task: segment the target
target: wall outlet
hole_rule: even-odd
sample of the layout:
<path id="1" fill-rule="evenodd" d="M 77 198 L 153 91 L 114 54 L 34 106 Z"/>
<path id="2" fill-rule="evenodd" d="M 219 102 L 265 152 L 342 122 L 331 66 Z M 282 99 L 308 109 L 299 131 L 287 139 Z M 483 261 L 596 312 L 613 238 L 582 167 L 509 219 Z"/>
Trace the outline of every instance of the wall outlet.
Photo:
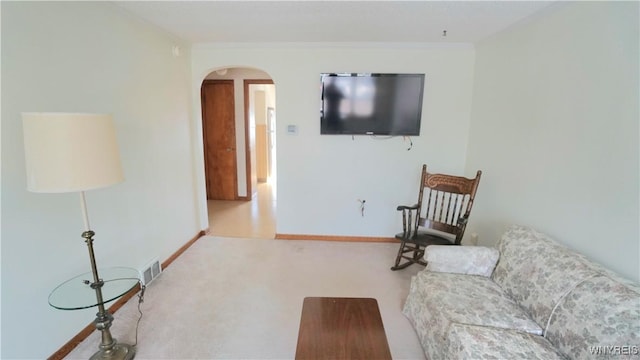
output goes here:
<path id="1" fill-rule="evenodd" d="M 476 246 L 478 243 L 478 239 L 479 237 L 477 233 L 472 233 L 471 236 L 471 245 Z"/>
<path id="2" fill-rule="evenodd" d="M 359 210 L 362 217 L 366 216 L 365 215 L 365 204 L 366 200 L 362 199 L 357 199 L 357 200 L 360 204 L 360 206 Z"/>

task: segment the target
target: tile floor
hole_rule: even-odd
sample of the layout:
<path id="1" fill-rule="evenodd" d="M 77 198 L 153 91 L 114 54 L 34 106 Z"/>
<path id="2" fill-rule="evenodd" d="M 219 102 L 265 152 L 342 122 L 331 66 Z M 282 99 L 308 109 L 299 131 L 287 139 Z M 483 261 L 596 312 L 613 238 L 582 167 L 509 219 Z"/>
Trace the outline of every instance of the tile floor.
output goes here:
<path id="1" fill-rule="evenodd" d="M 252 238 L 274 239 L 275 235 L 276 199 L 275 190 L 271 184 L 267 183 L 258 183 L 257 189 L 257 193 L 251 201 L 234 201 L 208 200 L 208 207 L 210 235 L 215 236 Z"/>

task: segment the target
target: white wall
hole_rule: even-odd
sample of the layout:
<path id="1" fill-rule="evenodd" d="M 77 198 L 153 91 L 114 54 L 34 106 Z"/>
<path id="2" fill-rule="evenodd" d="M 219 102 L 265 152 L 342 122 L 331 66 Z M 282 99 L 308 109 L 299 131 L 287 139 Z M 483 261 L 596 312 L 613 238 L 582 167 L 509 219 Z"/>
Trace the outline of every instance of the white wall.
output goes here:
<path id="1" fill-rule="evenodd" d="M 94 242 L 98 265 L 102 267 L 115 266 L 141 267 L 156 255 L 162 262 L 201 230 L 196 212 L 190 127 L 191 107 L 188 45 L 174 40 L 165 34 L 124 14 L 112 4 L 95 2 L 2 2 L 2 262 L 2 358 L 44 358 L 52 354 L 95 318 L 96 308 L 77 311 L 55 310 L 46 303 L 50 291 L 61 282 L 90 269 L 86 246 L 80 235 L 83 229 L 78 194 L 35 194 L 26 191 L 21 111 L 107 112 L 114 115 L 126 181 L 110 188 L 87 192 L 87 199 L 92 226 L 97 234 Z M 114 337 L 131 343 L 134 339 L 118 336 L 121 332 L 132 333 L 136 323 L 114 323 Z M 182 56 L 174 57 L 171 52 L 174 45 L 182 46 Z"/>
<path id="2" fill-rule="evenodd" d="M 477 45 L 472 120 L 466 170 L 484 169 L 469 230 L 479 232 L 480 243 L 489 244 L 497 240 L 505 224 L 516 223 L 532 226 L 551 235 L 568 246 L 635 280 L 640 279 L 639 190 L 639 123 L 638 57 L 639 47 L 638 2 L 576 2 L 553 7 L 546 14 L 500 34 Z"/>
<path id="3" fill-rule="evenodd" d="M 278 192 L 277 233 L 361 236 L 390 236 L 399 231 L 401 222 L 395 210 L 397 204 L 416 202 L 421 163 L 426 163 L 435 171 L 460 173 L 464 171 L 472 89 L 474 52 L 470 45 L 433 46 L 373 44 L 305 44 L 221 44 L 195 46 L 192 50 L 192 81 L 196 92 L 203 78 L 213 69 L 231 65 L 258 68 L 271 75 L 277 90 L 277 186 Z M 426 79 L 421 136 L 412 138 L 413 148 L 408 152 L 409 141 L 402 138 L 383 139 L 360 136 L 321 136 L 319 115 L 320 93 L 320 77 L 321 72 L 383 72 L 426 73 Z M 203 167 L 198 173 L 200 208 L 206 210 Z M 360 216 L 358 199 L 366 199 L 365 217 Z M 287 135 L 287 125 L 297 125 L 298 135 Z M 200 127 L 195 137 L 201 138 L 201 120 L 197 115 L 193 124 Z M 199 115 L 200 101 L 194 98 L 193 113 Z M 194 151 L 202 164 L 202 143 Z"/>

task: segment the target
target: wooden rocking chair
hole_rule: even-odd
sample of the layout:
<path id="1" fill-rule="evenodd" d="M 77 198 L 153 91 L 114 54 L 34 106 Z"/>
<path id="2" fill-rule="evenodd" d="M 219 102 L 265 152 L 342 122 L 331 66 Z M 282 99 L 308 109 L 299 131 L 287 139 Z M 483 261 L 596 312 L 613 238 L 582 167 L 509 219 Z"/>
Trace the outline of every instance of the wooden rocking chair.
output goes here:
<path id="1" fill-rule="evenodd" d="M 482 172 L 478 171 L 476 177 L 472 179 L 458 176 L 439 174 L 431 174 L 427 172 L 427 166 L 423 165 L 418 201 L 417 205 L 409 206 L 398 206 L 397 210 L 402 211 L 403 231 L 395 236 L 401 243 L 395 263 L 391 270 L 403 269 L 415 263 L 427 266 L 423 259 L 425 247 L 431 245 L 460 245 L 464 234 Z M 407 260 L 401 264 L 402 259 Z"/>

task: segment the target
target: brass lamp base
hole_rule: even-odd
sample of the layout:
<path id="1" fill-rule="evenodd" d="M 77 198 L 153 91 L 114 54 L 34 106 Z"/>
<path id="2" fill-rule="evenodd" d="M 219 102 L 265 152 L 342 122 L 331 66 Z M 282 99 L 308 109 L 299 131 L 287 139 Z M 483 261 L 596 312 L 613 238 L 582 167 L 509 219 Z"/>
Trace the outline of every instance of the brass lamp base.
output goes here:
<path id="1" fill-rule="evenodd" d="M 89 358 L 92 360 L 130 360 L 134 358 L 135 354 L 135 349 L 133 346 L 125 344 L 115 344 L 112 348 L 108 350 L 102 349 Z"/>
<path id="2" fill-rule="evenodd" d="M 99 310 L 94 321 L 94 324 L 97 330 L 101 331 L 101 342 L 99 346 L 99 351 L 90 358 L 92 360 L 130 360 L 134 358 L 135 354 L 135 347 L 125 344 L 118 344 L 116 340 L 112 336 L 110 330 L 113 320 L 112 314 L 105 310 L 102 292 L 102 288 L 105 282 L 99 278 L 95 261 L 95 257 L 93 247 L 93 238 L 94 232 L 90 230 L 86 230 L 82 235 L 88 247 L 94 280 L 90 287 L 95 290 L 98 307 Z"/>

